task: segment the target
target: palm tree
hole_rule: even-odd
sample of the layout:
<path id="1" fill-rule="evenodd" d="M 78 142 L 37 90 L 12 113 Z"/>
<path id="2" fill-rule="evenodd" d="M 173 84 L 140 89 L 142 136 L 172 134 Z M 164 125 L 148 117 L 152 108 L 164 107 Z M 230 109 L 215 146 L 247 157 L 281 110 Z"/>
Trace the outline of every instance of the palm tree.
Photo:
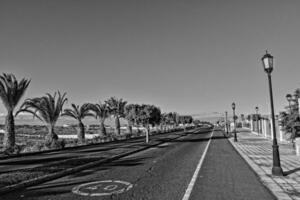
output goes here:
<path id="1" fill-rule="evenodd" d="M 68 116 L 73 118 L 77 120 L 78 121 L 78 125 L 79 129 L 77 133 L 78 140 L 82 143 L 85 138 L 85 127 L 82 121 L 85 117 L 90 116 L 95 116 L 91 113 L 90 112 L 90 104 L 88 103 L 86 103 L 81 106 L 73 104 L 71 104 L 72 109 L 65 109 L 63 114 L 62 112 L 62 116 Z"/>
<path id="2" fill-rule="evenodd" d="M 17 114 L 21 112 L 25 112 L 30 113 L 35 117 L 44 122 L 47 124 L 48 131 L 48 135 L 46 137 L 46 141 L 50 144 L 58 140 L 58 137 L 54 130 L 55 125 L 63 110 L 63 106 L 67 100 L 65 92 L 62 96 L 58 90 L 58 97 L 56 98 L 57 93 L 55 92 L 53 96 L 52 95 L 48 93 L 44 96 L 40 97 L 26 99 Z"/>
<path id="3" fill-rule="evenodd" d="M 101 134 L 105 136 L 107 135 L 105 127 L 105 121 L 109 116 L 109 111 L 108 107 L 106 103 L 101 103 L 101 102 L 98 104 L 90 104 L 90 109 L 95 112 L 95 118 L 99 118 L 100 124 L 100 128 Z"/>
<path id="4" fill-rule="evenodd" d="M 15 108 L 22 97 L 24 95 L 27 88 L 30 82 L 31 81 L 24 78 L 19 82 L 17 81 L 16 77 L 12 74 L 7 74 L 3 73 L 3 75 L 0 75 L 0 97 L 7 111 L 7 115 L 5 121 L 5 133 L 3 142 L 4 150 L 7 151 L 12 151 L 15 145 L 15 136 L 14 117 L 13 113 Z"/>
<path id="5" fill-rule="evenodd" d="M 124 116 L 125 105 L 127 104 L 127 101 L 123 101 L 123 99 L 117 99 L 116 97 L 112 97 L 105 101 L 107 104 L 109 108 L 110 114 L 114 116 L 115 118 L 115 124 L 116 134 L 119 135 L 120 135 L 120 118 L 123 118 Z"/>

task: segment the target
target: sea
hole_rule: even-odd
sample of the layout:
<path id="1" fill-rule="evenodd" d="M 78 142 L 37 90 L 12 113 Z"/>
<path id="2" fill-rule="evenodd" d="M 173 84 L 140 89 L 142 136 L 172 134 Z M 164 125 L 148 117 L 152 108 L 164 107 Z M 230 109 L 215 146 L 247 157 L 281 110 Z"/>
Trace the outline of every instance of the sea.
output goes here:
<path id="1" fill-rule="evenodd" d="M 45 125 L 45 123 L 36 118 L 32 118 L 34 117 L 27 115 L 23 115 L 21 116 L 17 116 L 15 119 L 15 125 Z M 71 125 L 79 123 L 76 120 L 69 117 L 60 117 L 57 122 L 56 125 L 59 126 Z M 92 117 L 86 117 L 83 121 L 84 124 L 87 125 L 97 124 L 101 123 L 96 119 Z M 114 122 L 115 124 L 114 118 L 110 117 L 106 119 L 105 124 L 107 126 L 114 126 Z M 0 116 L 0 125 L 3 125 L 5 122 L 5 116 L 1 115 L 3 116 Z M 123 119 L 120 119 L 120 123 L 122 126 L 127 124 L 127 121 Z"/>
<path id="2" fill-rule="evenodd" d="M 45 123 L 36 118 L 34 118 L 30 115 L 18 115 L 15 119 L 15 125 L 45 125 Z M 58 126 L 70 125 L 77 124 L 76 120 L 72 118 L 64 116 L 59 118 L 56 124 Z M 219 116 L 204 116 L 194 115 L 193 118 L 196 119 L 200 119 L 201 121 L 205 121 L 214 122 L 221 119 L 221 117 Z M 99 124 L 99 120 L 96 119 L 92 117 L 86 117 L 82 122 L 86 125 Z M 113 117 L 110 117 L 106 119 L 105 124 L 106 126 L 110 126 L 113 127 L 115 122 Z M 2 115 L 0 115 L 0 125 L 3 125 L 5 122 L 5 117 L 2 113 Z M 127 125 L 127 120 L 121 118 L 120 121 L 121 126 Z"/>

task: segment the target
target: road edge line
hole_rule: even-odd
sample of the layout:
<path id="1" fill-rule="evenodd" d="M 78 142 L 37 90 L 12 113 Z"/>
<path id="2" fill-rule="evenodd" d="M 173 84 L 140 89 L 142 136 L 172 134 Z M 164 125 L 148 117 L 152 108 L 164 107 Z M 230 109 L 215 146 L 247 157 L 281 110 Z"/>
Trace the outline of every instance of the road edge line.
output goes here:
<path id="1" fill-rule="evenodd" d="M 190 197 L 192 191 L 195 184 L 200 170 L 202 166 L 204 160 L 206 156 L 208 149 L 210 145 L 211 141 L 214 131 L 215 130 L 213 130 L 209 140 L 201 157 L 197 165 L 196 170 L 195 170 L 191 180 L 188 186 L 182 199 L 183 200 L 188 200 Z"/>

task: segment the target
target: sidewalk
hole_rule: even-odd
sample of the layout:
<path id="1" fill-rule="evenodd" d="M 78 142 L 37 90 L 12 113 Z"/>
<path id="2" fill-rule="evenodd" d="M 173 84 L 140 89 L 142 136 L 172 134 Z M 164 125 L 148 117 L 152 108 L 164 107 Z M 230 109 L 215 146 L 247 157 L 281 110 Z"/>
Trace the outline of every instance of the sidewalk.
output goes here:
<path id="1" fill-rule="evenodd" d="M 233 142 L 233 137 L 230 138 L 229 141 L 257 174 L 261 180 L 264 185 L 268 187 L 279 200 L 300 200 L 300 157 L 296 156 L 295 151 L 290 144 L 279 144 L 280 157 L 281 161 L 281 166 L 284 172 L 285 176 L 281 177 L 276 176 L 272 176 L 271 172 L 272 164 L 272 141 L 264 138 L 255 134 L 250 132 L 250 130 L 243 130 L 237 133 L 238 138 L 238 142 Z"/>

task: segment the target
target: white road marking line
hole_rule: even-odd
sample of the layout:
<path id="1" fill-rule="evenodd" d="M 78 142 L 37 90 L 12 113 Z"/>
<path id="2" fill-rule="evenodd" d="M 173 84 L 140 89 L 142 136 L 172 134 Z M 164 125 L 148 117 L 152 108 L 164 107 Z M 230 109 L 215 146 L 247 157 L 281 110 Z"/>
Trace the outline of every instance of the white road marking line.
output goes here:
<path id="1" fill-rule="evenodd" d="M 183 200 L 188 200 L 190 196 L 193 189 L 193 188 L 198 176 L 198 174 L 202 166 L 203 162 L 208 150 L 214 130 L 213 130 L 208 143 L 207 144 L 205 149 L 201 157 L 201 159 L 200 159 L 195 171 L 189 184 L 182 199 Z"/>

